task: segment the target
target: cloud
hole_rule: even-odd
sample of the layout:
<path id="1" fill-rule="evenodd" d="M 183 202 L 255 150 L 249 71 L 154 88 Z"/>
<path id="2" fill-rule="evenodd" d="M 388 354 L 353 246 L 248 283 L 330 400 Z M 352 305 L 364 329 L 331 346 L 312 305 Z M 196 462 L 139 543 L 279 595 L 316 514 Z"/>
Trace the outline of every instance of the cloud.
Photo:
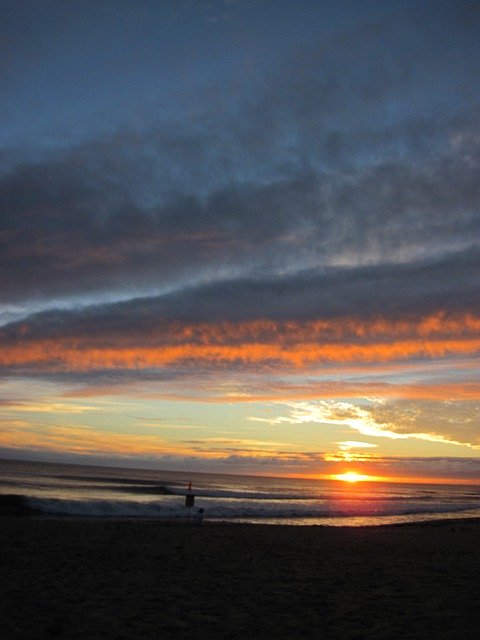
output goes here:
<path id="1" fill-rule="evenodd" d="M 242 473 L 324 476 L 341 473 L 350 468 L 360 473 L 395 479 L 454 479 L 468 481 L 477 481 L 480 473 L 480 459 L 469 457 L 427 457 L 367 455 L 337 456 L 323 452 L 280 449 L 276 450 L 252 449 L 252 445 L 241 449 L 240 442 L 231 448 L 226 441 L 225 446 L 208 447 L 208 445 L 173 447 L 161 437 L 129 434 L 113 434 L 86 427 L 71 426 L 61 427 L 43 425 L 35 427 L 21 421 L 14 421 L 7 425 L 2 424 L 2 433 L 0 439 L 0 453 L 3 458 L 19 458 L 118 465 L 191 471 L 230 472 L 240 469 Z"/>
<path id="2" fill-rule="evenodd" d="M 241 281 L 260 273 L 270 274 L 270 278 L 338 265 L 350 266 L 400 264 L 423 262 L 426 258 L 461 250 L 466 252 L 475 242 L 474 230 L 478 224 L 478 148 L 472 167 L 455 151 L 455 157 L 421 168 L 394 164 L 361 169 L 349 176 L 302 174 L 273 179 L 267 184 L 238 184 L 234 178 L 230 185 L 201 197 L 188 190 L 170 196 L 156 195 L 159 202 L 147 207 L 138 202 L 142 197 L 126 193 L 123 184 L 139 181 L 124 168 L 111 180 L 90 160 L 64 160 L 38 166 L 22 167 L 0 182 L 2 213 L 0 266 L 1 282 L 0 293 L 4 301 L 114 292 L 118 293 L 183 287 L 190 282 L 201 283 L 231 279 L 234 274 Z M 470 260 L 467 252 L 461 261 Z"/>
<path id="3" fill-rule="evenodd" d="M 83 306 L 70 312 L 60 309 L 47 314 L 34 316 L 24 326 L 31 324 L 31 331 L 43 325 L 43 333 L 48 334 L 48 324 L 52 327 L 51 334 L 57 327 L 66 332 L 68 323 L 72 325 L 71 331 L 76 331 L 78 327 L 93 325 L 125 332 L 130 326 L 135 330 L 150 330 L 160 322 L 169 320 L 204 322 L 228 320 L 239 321 L 264 319 L 281 320 L 299 320 L 352 317 L 427 315 L 443 312 L 479 312 L 477 274 L 480 264 L 480 252 L 477 248 L 463 252 L 443 255 L 437 258 L 404 265 L 381 264 L 367 267 L 330 267 L 274 276 L 236 277 L 206 284 L 202 283 L 157 296 L 135 297 L 123 303 Z"/>
<path id="4" fill-rule="evenodd" d="M 258 375 L 250 371 L 246 374 L 222 371 L 222 383 L 214 373 L 203 370 L 195 379 L 190 372 L 181 383 L 173 374 L 171 381 L 166 374 L 160 382 L 154 372 L 90 372 L 86 374 L 69 374 L 69 386 L 64 387 L 63 396 L 70 398 L 90 398 L 98 396 L 123 396 L 142 399 L 186 400 L 209 403 L 242 403 L 324 399 L 379 398 L 399 398 L 440 401 L 447 400 L 480 400 L 480 384 L 461 380 L 455 383 L 443 384 L 435 381 L 425 384 L 397 384 L 390 382 L 352 382 L 348 380 L 332 380 L 328 378 L 329 369 L 322 380 L 306 375 L 302 381 L 290 382 L 289 376 L 275 375 L 270 372 Z M 65 383 L 65 375 L 48 377 Z M 416 368 L 409 363 L 408 367 L 410 375 Z M 348 368 L 341 373 L 348 378 Z M 377 370 L 379 365 L 375 364 L 370 368 Z M 451 373 L 447 365 L 447 375 Z"/>
<path id="5" fill-rule="evenodd" d="M 162 455 L 169 454 L 178 450 L 157 434 L 117 434 L 97 429 L 87 425 L 78 426 L 73 424 L 53 425 L 45 423 L 30 423 L 13 420 L 2 420 L 2 433 L 0 439 L 0 446 L 9 449 L 14 449 L 18 451 L 28 451 L 52 453 L 73 453 L 78 455 L 97 456 L 109 455 L 122 456 L 133 458 L 148 455 Z"/>
<path id="6" fill-rule="evenodd" d="M 342 451 L 348 451 L 352 449 L 365 448 L 374 448 L 378 446 L 378 445 L 372 443 L 355 441 L 344 441 L 337 443 L 339 447 Z"/>
<path id="7" fill-rule="evenodd" d="M 450 480 L 457 479 L 478 481 L 480 474 L 480 458 L 449 456 L 451 457 L 403 457 L 385 456 L 366 463 L 355 463 L 355 468 L 373 468 L 378 475 L 393 478 L 397 477 L 404 478 L 413 478 L 427 480 L 431 478 Z"/>
<path id="8" fill-rule="evenodd" d="M 49 307 L 64 299 L 116 298 L 219 285 L 245 285 L 267 275 L 273 283 L 287 276 L 308 279 L 307 273 L 339 267 L 377 267 L 391 277 L 391 265 L 420 270 L 426 261 L 456 255 L 459 262 L 469 260 L 471 246 L 477 246 L 480 141 L 476 111 L 478 95 L 472 66 L 465 59 L 479 51 L 472 25 L 479 21 L 468 3 L 459 8 L 448 3 L 442 7 L 408 8 L 365 20 L 326 35 L 319 44 L 288 51 L 285 58 L 234 92 L 220 105 L 208 98 L 193 96 L 196 115 L 182 113 L 171 123 L 158 117 L 144 125 L 101 134 L 92 131 L 90 140 L 47 151 L 40 146 L 30 152 L 4 149 L 0 185 L 0 296 L 3 302 L 38 301 Z M 437 52 L 443 51 L 445 63 L 439 66 Z"/>
<path id="9" fill-rule="evenodd" d="M 288 414 L 269 418 L 250 417 L 250 420 L 272 424 L 307 424 L 312 423 L 345 425 L 365 436 L 395 440 L 410 439 L 457 445 L 466 445 L 473 449 L 480 449 L 480 408 L 477 401 L 438 401 L 399 399 L 391 400 L 370 398 L 359 402 L 340 400 L 327 400 L 295 402 L 288 403 L 289 409 Z"/>
<path id="10" fill-rule="evenodd" d="M 75 322 L 63 322 L 66 335 L 62 335 L 62 313 L 58 317 L 59 322 L 51 322 L 51 314 L 38 317 L 35 321 L 7 327 L 0 331 L 1 356 L 0 364 L 6 371 L 33 372 L 81 372 L 105 370 L 150 370 L 181 366 L 203 366 L 248 367 L 260 365 L 268 369 L 274 366 L 303 370 L 324 364 L 380 363 L 418 358 L 426 359 L 476 355 L 480 349 L 478 334 L 480 318 L 474 315 L 448 316 L 444 313 L 417 319 L 392 320 L 380 318 L 360 322 L 354 319 L 322 320 L 307 322 L 279 322 L 259 320 L 247 323 L 200 323 L 196 325 L 164 322 L 150 323 L 150 331 L 145 331 L 145 327 L 129 327 L 119 331 L 116 315 L 112 314 L 106 324 L 101 316 L 97 323 L 92 316 L 75 328 Z M 47 336 L 38 336 L 39 330 L 47 332 Z M 72 313 L 67 313 L 66 318 L 72 320 Z"/>
<path id="11" fill-rule="evenodd" d="M 388 402 L 376 403 L 370 410 L 371 419 L 377 424 L 384 428 L 391 429 L 396 433 L 408 436 L 422 431 L 426 438 L 430 435 L 432 439 L 436 437 L 463 443 L 480 449 L 480 406 L 478 401 L 461 401 L 447 400 L 439 402 L 429 400 L 415 401 L 407 399 L 399 399 Z"/>

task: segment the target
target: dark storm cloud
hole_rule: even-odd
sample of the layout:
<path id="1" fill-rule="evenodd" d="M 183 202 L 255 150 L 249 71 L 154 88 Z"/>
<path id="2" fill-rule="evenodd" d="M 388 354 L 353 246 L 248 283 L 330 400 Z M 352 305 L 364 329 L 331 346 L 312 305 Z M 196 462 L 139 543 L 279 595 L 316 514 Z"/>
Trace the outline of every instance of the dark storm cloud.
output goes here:
<path id="1" fill-rule="evenodd" d="M 0 329 L 0 338 L 5 344 L 12 340 L 24 341 L 58 337 L 67 338 L 87 337 L 104 339 L 106 344 L 117 339 L 136 336 L 139 342 L 151 340 L 151 331 L 156 332 L 156 340 L 161 340 L 162 327 L 167 332 L 167 323 L 178 322 L 188 323 L 256 320 L 269 318 L 274 321 L 349 318 L 366 321 L 380 317 L 392 319 L 425 316 L 439 312 L 449 314 L 478 313 L 480 296 L 478 277 L 480 266 L 480 250 L 472 250 L 410 265 L 380 265 L 357 268 L 333 268 L 273 278 L 239 279 L 184 289 L 178 292 L 157 297 L 137 298 L 125 302 L 92 306 L 77 310 L 55 310 L 35 315 Z"/>
<path id="2" fill-rule="evenodd" d="M 247 275 L 260 272 L 274 275 L 318 265 L 405 262 L 475 243 L 479 220 L 479 142 L 461 133 L 443 156 L 420 165 L 400 161 L 364 166 L 347 174 L 318 172 L 292 173 L 261 184 L 235 182 L 202 194 L 167 190 L 175 178 L 158 177 L 166 192 L 151 194 L 156 168 L 146 173 L 142 164 L 143 148 L 132 160 L 124 147 L 116 158 L 114 148 L 106 157 L 97 149 L 74 153 L 59 160 L 21 166 L 4 177 L 0 185 L 2 207 L 0 273 L 0 289 L 3 301 L 113 290 L 174 286 L 186 281 L 221 279 L 236 273 Z M 185 167 L 181 161 L 176 166 L 180 176 Z"/>
<path id="3" fill-rule="evenodd" d="M 477 75 L 474 62 L 479 46 L 474 36 L 479 14 L 472 3 L 437 3 L 389 11 L 323 37 L 321 43 L 288 51 L 280 69 L 259 69 L 239 88 L 210 86 L 203 95 L 192 96 L 192 114 L 180 108 L 178 118 L 165 125 L 158 114 L 148 125 L 94 138 L 90 142 L 51 152 L 34 151 L 29 162 L 21 152 L 2 151 L 3 172 L 0 181 L 0 299 L 4 302 L 95 295 L 129 296 L 194 286 L 168 300 L 165 317 L 210 317 L 214 308 L 231 306 L 233 317 L 242 317 L 252 291 L 253 315 L 262 312 L 255 296 L 266 299 L 264 313 L 281 314 L 280 294 L 297 305 L 300 318 L 314 314 L 325 296 L 325 314 L 345 313 L 373 299 L 374 307 L 394 308 L 399 300 L 380 287 L 378 299 L 366 290 L 381 277 L 360 268 L 375 264 L 391 284 L 396 278 L 387 263 L 399 263 L 399 283 L 393 287 L 396 296 L 404 292 L 408 268 L 414 273 L 411 301 L 417 296 L 423 306 L 439 305 L 442 292 L 434 279 L 424 302 L 428 259 L 463 250 L 466 256 L 451 259 L 459 290 L 448 304 L 457 305 L 471 293 L 470 246 L 478 243 L 480 187 L 479 172 L 480 150 Z M 326 270 L 326 276 L 304 275 L 310 269 Z M 314 286 L 315 299 L 308 303 L 306 287 Z M 337 265 L 357 267 L 351 271 L 331 270 Z M 348 302 L 326 286 L 337 286 Z M 353 280 L 344 284 L 343 273 Z M 449 283 L 452 275 L 440 273 Z"/>

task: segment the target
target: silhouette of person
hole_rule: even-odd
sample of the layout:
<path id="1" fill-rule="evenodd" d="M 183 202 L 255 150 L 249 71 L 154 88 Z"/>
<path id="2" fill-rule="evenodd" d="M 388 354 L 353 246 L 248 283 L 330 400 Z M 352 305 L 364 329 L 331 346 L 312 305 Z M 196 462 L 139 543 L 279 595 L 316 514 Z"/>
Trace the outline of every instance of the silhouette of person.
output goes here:
<path id="1" fill-rule="evenodd" d="M 200 508 L 196 513 L 194 517 L 194 524 L 198 526 L 201 526 L 203 522 L 204 516 L 204 509 L 202 508 Z"/>

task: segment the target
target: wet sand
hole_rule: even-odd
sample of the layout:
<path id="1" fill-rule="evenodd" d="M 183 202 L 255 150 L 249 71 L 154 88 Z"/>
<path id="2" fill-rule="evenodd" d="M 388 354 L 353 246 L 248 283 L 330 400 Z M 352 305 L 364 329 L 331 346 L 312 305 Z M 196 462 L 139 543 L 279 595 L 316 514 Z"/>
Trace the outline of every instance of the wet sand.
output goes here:
<path id="1" fill-rule="evenodd" d="M 389 638 L 393 640 L 432 638 L 477 639 L 480 631 L 480 520 L 385 527 L 345 528 L 205 524 L 201 527 L 149 521 L 68 520 L 5 516 L 0 518 L 0 604 L 2 635 L 7 640 L 56 637 L 87 640 L 104 639 L 218 639 L 325 638 L 340 639 Z"/>

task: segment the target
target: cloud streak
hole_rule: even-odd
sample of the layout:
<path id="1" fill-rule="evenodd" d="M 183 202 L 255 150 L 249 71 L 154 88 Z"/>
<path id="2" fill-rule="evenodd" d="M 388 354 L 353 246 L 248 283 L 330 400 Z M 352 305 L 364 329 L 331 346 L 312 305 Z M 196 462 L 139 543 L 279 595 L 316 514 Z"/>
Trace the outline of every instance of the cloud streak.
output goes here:
<path id="1" fill-rule="evenodd" d="M 266 418 L 252 416 L 250 420 L 274 424 L 294 424 L 303 425 L 311 423 L 345 425 L 365 436 L 395 440 L 415 439 L 430 442 L 447 443 L 459 446 L 465 445 L 473 449 L 480 449 L 480 413 L 477 401 L 442 401 L 399 399 L 370 399 L 359 402 L 332 400 L 321 400 L 314 402 L 293 402 L 289 404 L 289 414 Z"/>
<path id="2" fill-rule="evenodd" d="M 62 336 L 58 323 L 55 328 L 56 338 L 37 338 L 34 334 L 44 326 L 49 333 L 53 328 L 44 317 L 38 327 L 23 323 L 16 327 L 7 327 L 0 336 L 3 341 L 0 363 L 5 369 L 17 368 L 24 372 L 39 370 L 58 372 L 121 369 L 146 369 L 168 367 L 178 364 L 233 365 L 277 365 L 304 370 L 327 363 L 379 363 L 416 358 L 443 358 L 451 356 L 474 356 L 480 351 L 480 318 L 471 314 L 448 317 L 443 313 L 414 320 L 389 320 L 379 317 L 370 322 L 342 319 L 335 321 L 321 320 L 303 323 L 294 321 L 279 323 L 261 320 L 249 323 L 233 323 L 188 325 L 161 322 L 147 334 L 130 331 L 125 335 L 117 331 L 95 334 L 95 319 L 83 324 L 79 335 L 72 335 L 72 324 L 66 325 L 69 336 Z M 89 323 L 94 331 L 89 332 Z"/>

